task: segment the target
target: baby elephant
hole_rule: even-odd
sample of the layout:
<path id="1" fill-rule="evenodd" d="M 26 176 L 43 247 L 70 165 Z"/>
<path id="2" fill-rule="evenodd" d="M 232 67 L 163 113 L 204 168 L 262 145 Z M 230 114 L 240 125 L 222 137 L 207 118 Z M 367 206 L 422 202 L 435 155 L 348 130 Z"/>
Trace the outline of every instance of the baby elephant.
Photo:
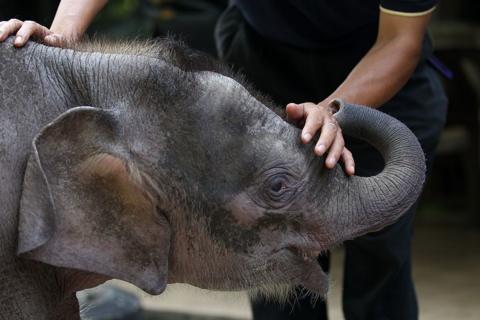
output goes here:
<path id="1" fill-rule="evenodd" d="M 214 63 L 174 42 L 166 40 L 157 44 L 99 47 L 92 44 L 72 49 L 51 48 L 31 42 L 21 49 L 14 49 L 11 39 L 0 45 L 0 200 L 2 204 L 0 231 L 0 319 L 79 319 L 75 292 L 114 278 L 126 280 L 152 294 L 161 294 L 168 283 L 187 283 L 203 288 L 222 290 L 277 289 L 300 284 L 321 295 L 327 291 L 327 277 L 315 259 L 319 253 L 339 243 L 393 223 L 417 198 L 423 184 L 425 167 L 423 153 L 414 135 L 401 123 L 373 109 L 335 102 L 336 117 L 345 134 L 364 139 L 376 147 L 385 159 L 385 170 L 373 177 L 346 176 L 341 167 L 325 170 L 323 158 L 314 157 L 313 146 L 300 144 L 300 129 L 290 125 Z"/>

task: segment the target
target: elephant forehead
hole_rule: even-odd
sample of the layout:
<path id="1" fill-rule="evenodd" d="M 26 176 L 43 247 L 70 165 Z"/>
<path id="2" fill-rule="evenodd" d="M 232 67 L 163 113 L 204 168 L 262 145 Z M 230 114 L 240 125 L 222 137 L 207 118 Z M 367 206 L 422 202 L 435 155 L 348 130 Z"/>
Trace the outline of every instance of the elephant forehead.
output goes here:
<path id="1" fill-rule="evenodd" d="M 216 115 L 222 116 L 227 112 L 230 116 L 235 115 L 242 119 L 246 119 L 259 116 L 263 119 L 274 114 L 273 112 L 261 103 L 241 84 L 232 78 L 213 72 L 198 72 L 197 76 L 201 89 L 202 93 L 197 101 L 197 105 L 204 107 L 203 112 L 209 113 Z"/>
<path id="2" fill-rule="evenodd" d="M 275 141 L 283 140 L 291 142 L 290 138 L 298 134 L 293 126 L 284 121 L 281 117 L 257 99 L 255 92 L 251 93 L 240 83 L 229 77 L 217 73 L 204 71 L 195 73 L 202 92 L 195 104 L 193 113 L 202 118 L 202 121 L 208 121 L 211 126 L 220 125 L 226 130 L 231 130 L 235 136 L 244 135 L 244 137 L 253 137 L 257 140 L 261 137 L 268 137 L 268 140 Z"/>

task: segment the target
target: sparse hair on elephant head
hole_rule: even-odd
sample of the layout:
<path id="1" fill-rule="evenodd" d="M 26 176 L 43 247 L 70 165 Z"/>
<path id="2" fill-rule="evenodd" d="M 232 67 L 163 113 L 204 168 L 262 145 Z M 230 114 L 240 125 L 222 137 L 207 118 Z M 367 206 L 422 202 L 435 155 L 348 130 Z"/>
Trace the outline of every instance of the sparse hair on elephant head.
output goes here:
<path id="1" fill-rule="evenodd" d="M 99 38 L 94 38 L 89 40 L 69 43 L 68 48 L 78 52 L 112 54 L 118 54 L 130 56 L 151 58 L 166 62 L 176 67 L 186 73 L 206 72 L 210 72 L 221 75 L 225 77 L 233 79 L 245 89 L 257 100 L 284 119 L 286 119 L 286 113 L 283 106 L 276 104 L 269 96 L 264 94 L 257 89 L 246 79 L 245 75 L 239 72 L 229 65 L 209 55 L 189 47 L 182 41 L 176 38 L 169 36 L 169 37 L 138 41 L 134 40 L 128 41 L 118 41 L 114 42 Z"/>

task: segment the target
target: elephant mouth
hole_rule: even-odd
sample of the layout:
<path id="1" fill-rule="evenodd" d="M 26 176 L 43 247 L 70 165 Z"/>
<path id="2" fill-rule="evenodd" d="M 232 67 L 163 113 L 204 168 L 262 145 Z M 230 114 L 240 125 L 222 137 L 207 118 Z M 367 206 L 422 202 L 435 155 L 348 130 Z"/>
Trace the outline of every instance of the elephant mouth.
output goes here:
<path id="1" fill-rule="evenodd" d="M 308 248 L 296 246 L 288 246 L 286 249 L 293 255 L 296 262 L 299 266 L 299 272 L 298 281 L 300 285 L 314 293 L 324 297 L 328 291 L 328 276 L 317 260 L 322 251 L 316 248 Z"/>
<path id="2" fill-rule="evenodd" d="M 321 250 L 316 248 L 301 247 L 297 246 L 288 246 L 287 249 L 292 253 L 298 257 L 302 258 L 304 261 L 315 260 L 317 259 L 321 252 Z"/>

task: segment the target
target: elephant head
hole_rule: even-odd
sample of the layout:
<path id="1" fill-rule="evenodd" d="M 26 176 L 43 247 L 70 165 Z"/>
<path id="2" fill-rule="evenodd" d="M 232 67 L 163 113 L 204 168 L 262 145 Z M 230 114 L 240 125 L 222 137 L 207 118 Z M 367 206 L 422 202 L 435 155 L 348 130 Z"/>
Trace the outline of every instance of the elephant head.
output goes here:
<path id="1" fill-rule="evenodd" d="M 153 294 L 160 294 L 168 283 L 182 282 L 209 289 L 239 290 L 301 284 L 323 295 L 327 288 L 327 278 L 315 259 L 318 254 L 337 244 L 393 223 L 417 198 L 423 185 L 425 168 L 423 152 L 416 138 L 404 125 L 387 115 L 369 108 L 336 102 L 338 121 L 345 134 L 366 140 L 378 149 L 386 161 L 384 171 L 373 177 L 347 177 L 340 167 L 330 170 L 324 167 L 322 158 L 315 157 L 311 145 L 300 144 L 300 130 L 286 122 L 254 97 L 242 85 L 228 77 L 212 72 L 178 72 L 167 74 L 164 68 L 148 75 L 148 82 L 137 73 L 133 81 L 142 88 L 140 93 L 119 99 L 112 106 L 72 108 L 43 128 L 34 139 L 24 179 L 19 226 L 18 255 L 60 267 L 82 270 L 128 281 Z M 154 80 L 169 77 L 168 83 Z"/>

